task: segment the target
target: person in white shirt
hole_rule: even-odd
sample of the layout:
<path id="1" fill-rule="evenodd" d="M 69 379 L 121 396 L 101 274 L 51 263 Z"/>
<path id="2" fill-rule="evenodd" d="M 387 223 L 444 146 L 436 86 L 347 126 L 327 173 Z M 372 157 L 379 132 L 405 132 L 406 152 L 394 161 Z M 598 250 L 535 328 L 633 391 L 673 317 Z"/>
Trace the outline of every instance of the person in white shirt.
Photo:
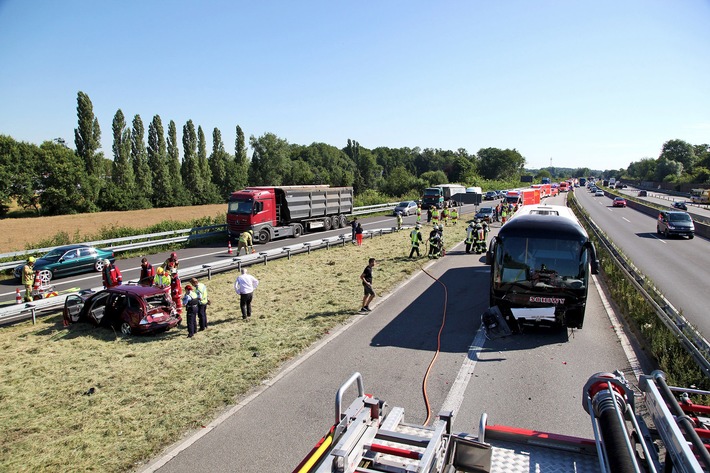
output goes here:
<path id="1" fill-rule="evenodd" d="M 251 314 L 251 304 L 254 292 L 259 285 L 259 281 L 253 276 L 247 273 L 247 269 L 242 267 L 240 276 L 238 276 L 234 284 L 235 292 L 240 295 L 240 306 L 243 320 L 250 320 Z"/>

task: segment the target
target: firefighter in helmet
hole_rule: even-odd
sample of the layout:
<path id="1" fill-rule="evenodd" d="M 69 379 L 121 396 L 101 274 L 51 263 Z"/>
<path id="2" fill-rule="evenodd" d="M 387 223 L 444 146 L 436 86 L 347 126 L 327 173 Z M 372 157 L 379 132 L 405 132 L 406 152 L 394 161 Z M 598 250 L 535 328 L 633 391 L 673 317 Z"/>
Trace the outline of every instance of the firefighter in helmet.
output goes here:
<path id="1" fill-rule="evenodd" d="M 34 265 L 35 261 L 35 257 L 30 256 L 25 264 L 22 269 L 22 282 L 25 288 L 24 302 L 32 302 L 32 289 L 34 281 L 35 275 Z"/>
<path id="2" fill-rule="evenodd" d="M 177 276 L 179 263 L 178 258 L 176 252 L 172 252 L 168 258 L 165 261 L 162 266 L 166 274 L 167 274 L 171 277 Z"/>

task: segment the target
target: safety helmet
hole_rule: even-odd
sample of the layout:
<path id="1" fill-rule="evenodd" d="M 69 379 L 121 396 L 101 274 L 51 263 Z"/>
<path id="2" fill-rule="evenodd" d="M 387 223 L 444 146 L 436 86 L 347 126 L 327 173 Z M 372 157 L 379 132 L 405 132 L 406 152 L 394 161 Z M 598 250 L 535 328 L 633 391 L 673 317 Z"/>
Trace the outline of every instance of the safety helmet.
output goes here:
<path id="1" fill-rule="evenodd" d="M 177 256 L 176 252 L 172 252 L 170 256 L 170 258 L 175 259 L 177 258 Z"/>
<path id="2" fill-rule="evenodd" d="M 438 230 L 438 225 L 436 224 L 434 224 L 433 227 L 434 230 Z"/>
<path id="3" fill-rule="evenodd" d="M 416 229 L 420 229 L 421 227 L 418 223 L 415 227 Z"/>
<path id="4" fill-rule="evenodd" d="M 162 275 L 164 272 L 164 268 L 162 267 L 158 267 L 156 271 L 156 272 L 158 275 Z"/>
<path id="5" fill-rule="evenodd" d="M 106 259 L 104 260 L 104 264 L 108 266 L 109 265 L 111 264 L 110 260 Z"/>
<path id="6" fill-rule="evenodd" d="M 252 236 L 254 233 L 252 229 L 251 229 L 247 231 L 249 232 L 247 233 L 250 233 Z"/>
<path id="7" fill-rule="evenodd" d="M 31 256 L 28 258 L 28 262 L 30 263 L 34 263 L 36 260 L 37 259 L 33 256 Z"/>

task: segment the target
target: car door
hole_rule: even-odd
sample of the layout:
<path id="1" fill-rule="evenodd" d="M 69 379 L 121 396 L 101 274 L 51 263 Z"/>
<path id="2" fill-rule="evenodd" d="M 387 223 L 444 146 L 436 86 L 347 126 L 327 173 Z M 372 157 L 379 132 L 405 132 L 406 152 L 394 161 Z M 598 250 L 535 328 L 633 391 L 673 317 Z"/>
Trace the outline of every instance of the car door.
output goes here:
<path id="1" fill-rule="evenodd" d="M 97 257 L 96 250 L 93 248 L 78 248 L 78 257 L 76 263 L 74 267 L 73 274 L 90 272 L 94 270 L 95 261 Z"/>
<path id="2" fill-rule="evenodd" d="M 101 324 L 105 314 L 109 298 L 112 294 L 109 292 L 100 292 L 94 296 L 87 302 L 89 306 L 85 313 L 89 319 L 93 322 L 97 324 Z"/>
<path id="3" fill-rule="evenodd" d="M 53 273 L 54 277 L 58 277 L 73 274 L 73 268 L 75 267 L 78 257 L 78 249 L 72 249 L 65 252 L 57 261 L 55 268 L 53 269 Z"/>
<path id="4" fill-rule="evenodd" d="M 63 316 L 66 323 L 75 323 L 79 321 L 82 308 L 84 307 L 85 301 L 83 298 L 77 295 L 68 295 L 65 301 L 63 312 Z"/>

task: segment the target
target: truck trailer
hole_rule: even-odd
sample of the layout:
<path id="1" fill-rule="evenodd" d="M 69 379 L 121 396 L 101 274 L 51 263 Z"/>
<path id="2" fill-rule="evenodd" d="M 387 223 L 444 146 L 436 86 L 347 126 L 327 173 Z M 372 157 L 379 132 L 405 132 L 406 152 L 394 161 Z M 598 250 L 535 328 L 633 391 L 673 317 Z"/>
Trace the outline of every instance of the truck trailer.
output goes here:
<path id="1" fill-rule="evenodd" d="M 353 187 L 331 187 L 327 185 L 309 186 L 249 187 L 232 193 L 229 199 L 227 217 L 228 234 L 230 239 L 238 238 L 241 233 L 252 229 L 255 242 L 266 243 L 276 238 L 292 237 L 296 238 L 309 231 L 320 229 L 328 230 L 347 226 L 347 215 L 351 214 L 353 209 Z"/>
<path id="2" fill-rule="evenodd" d="M 466 189 L 464 186 L 456 184 L 441 184 L 425 189 L 422 199 L 422 208 L 427 209 L 433 206 L 440 208 L 443 208 L 445 202 L 450 201 L 454 202 L 458 205 L 460 205 L 457 201 L 453 199 L 453 195 L 466 193 Z"/>

